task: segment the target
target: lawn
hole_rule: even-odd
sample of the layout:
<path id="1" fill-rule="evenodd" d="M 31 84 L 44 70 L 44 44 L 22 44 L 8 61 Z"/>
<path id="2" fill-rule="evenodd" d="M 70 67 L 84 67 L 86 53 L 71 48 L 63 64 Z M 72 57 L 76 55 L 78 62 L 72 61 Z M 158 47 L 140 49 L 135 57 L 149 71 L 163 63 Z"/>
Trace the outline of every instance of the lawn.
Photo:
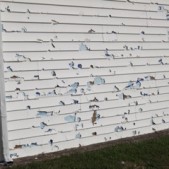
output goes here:
<path id="1" fill-rule="evenodd" d="M 169 169 L 169 135 L 168 135 L 150 139 L 142 141 L 132 142 L 121 143 L 116 145 L 112 145 L 108 147 L 99 150 L 84 152 L 75 153 L 69 156 L 64 156 L 50 160 L 48 160 L 41 162 L 35 162 L 22 166 L 13 166 L 12 169 Z"/>

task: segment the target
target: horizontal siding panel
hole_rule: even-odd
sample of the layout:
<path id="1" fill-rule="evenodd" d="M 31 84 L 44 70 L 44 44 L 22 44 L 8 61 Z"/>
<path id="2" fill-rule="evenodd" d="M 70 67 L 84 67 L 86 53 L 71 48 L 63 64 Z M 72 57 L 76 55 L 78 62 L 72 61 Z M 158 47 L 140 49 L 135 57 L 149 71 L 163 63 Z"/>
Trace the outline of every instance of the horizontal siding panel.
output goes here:
<path id="1" fill-rule="evenodd" d="M 26 80 L 29 75 L 27 76 L 25 76 L 23 71 L 35 71 L 50 70 L 57 70 L 55 71 L 62 69 L 67 70 L 69 69 L 70 70 L 71 68 L 69 64 L 72 62 L 75 64 L 74 69 L 78 69 L 78 64 L 82 62 L 84 62 L 83 63 L 81 71 L 82 73 L 83 69 L 91 69 L 91 62 L 90 64 L 89 60 L 79 61 L 73 61 L 75 60 L 69 61 L 58 61 L 50 61 L 27 62 L 23 62 L 5 63 L 4 65 L 7 77 L 5 78 L 10 78 L 16 71 L 16 74 L 18 72 L 18 75 L 20 77 L 24 77 Z M 159 65 L 159 61 L 161 58 L 162 57 L 156 58 L 147 58 L 145 61 L 145 58 L 141 58 L 135 59 L 136 58 L 124 59 L 107 59 L 104 56 L 105 60 L 102 60 L 102 62 L 98 59 L 92 61 L 92 64 L 96 69 L 108 67 L 110 68 L 117 67 L 125 67 L 130 66 L 130 63 L 134 64 L 133 65 L 133 67 L 142 66 L 146 66 L 148 62 L 149 66 L 154 65 L 160 66 Z M 166 65 L 168 63 L 169 65 L 169 57 L 165 57 L 164 56 L 163 61 Z M 12 72 L 9 72 L 7 68 L 10 66 L 12 68 Z M 48 72 L 48 76 L 50 75 L 52 79 L 52 74 Z M 33 74 L 37 74 L 34 72 L 32 74 L 33 77 Z M 45 72 L 43 71 L 43 75 Z M 21 71 L 22 72 L 19 72 L 17 71 Z"/>
<path id="2" fill-rule="evenodd" d="M 72 52 L 47 52 L 49 53 L 43 52 L 28 52 L 30 53 L 22 52 L 8 53 L 4 53 L 4 61 L 7 62 L 27 62 L 32 61 L 30 62 L 43 61 L 66 61 L 70 63 L 72 61 L 80 61 L 78 62 L 85 60 L 106 60 L 110 58 L 105 57 L 105 50 L 103 51 L 88 51 L 78 52 L 80 51 Z M 145 50 L 133 51 L 131 52 L 130 50 L 126 51 L 111 51 L 110 49 L 110 54 L 112 54 L 114 55 L 114 59 L 124 60 L 127 59 L 133 59 L 152 58 L 162 58 L 167 58 L 169 57 L 167 49 L 162 52 L 159 50 Z M 17 57 L 18 55 L 22 57 Z M 90 57 L 87 56 L 90 54 Z"/>
<path id="3" fill-rule="evenodd" d="M 112 31 L 114 31 L 118 33 L 128 33 L 135 34 L 133 33 L 140 34 L 143 30 L 145 33 L 146 34 L 152 34 L 163 35 L 167 34 L 167 28 L 153 27 L 141 27 L 127 26 L 118 25 L 120 26 L 115 25 L 111 26 L 101 25 L 76 25 L 62 24 L 54 25 L 50 24 L 24 23 L 13 23 L 9 22 L 9 23 L 6 22 L 2 24 L 5 32 L 11 32 L 9 33 L 18 32 L 27 33 L 31 32 L 36 33 L 41 33 L 46 32 L 50 34 L 52 33 L 67 32 L 71 32 L 78 33 L 82 32 L 87 33 L 92 29 L 97 33 L 102 33 L 100 34 L 107 33 L 112 33 Z"/>
<path id="4" fill-rule="evenodd" d="M 81 43 L 77 43 L 73 42 L 69 43 L 67 42 L 63 43 L 65 44 L 54 42 L 53 43 L 55 47 L 52 46 L 51 43 L 31 43 L 33 44 L 27 43 L 12 43 L 14 44 L 9 43 L 5 43 L 3 44 L 3 48 L 4 52 L 24 52 L 41 51 L 52 51 L 77 51 L 81 52 L 79 50 Z M 168 43 L 145 43 L 147 42 L 141 43 L 136 43 L 134 42 L 133 44 L 131 43 L 127 45 L 130 51 L 133 50 L 169 50 L 169 46 Z M 112 50 L 125 50 L 125 47 L 123 47 L 127 44 L 125 42 L 119 43 L 114 43 L 112 46 L 112 43 L 105 42 L 101 44 L 102 43 L 97 43 L 87 42 L 86 44 L 88 48 L 92 51 L 93 50 L 98 50 L 105 51 L 106 48 Z M 138 49 L 139 48 L 141 49 Z"/>
<path id="5" fill-rule="evenodd" d="M 111 133 L 94 137 L 89 137 L 82 139 L 66 141 L 66 145 L 65 142 L 55 143 L 54 144 L 52 147 L 49 145 L 48 144 L 43 146 L 38 146 L 33 148 L 19 149 L 11 151 L 11 154 L 18 152 L 18 155 L 21 156 L 25 156 L 25 151 L 27 155 L 31 155 L 31 154 L 36 152 L 36 154 L 40 154 L 42 149 L 43 149 L 44 154 L 45 153 L 49 152 L 53 152 L 57 151 L 71 148 L 76 147 L 89 145 L 89 141 L 92 144 L 100 143 L 123 138 L 128 137 L 132 137 L 133 135 L 133 130 L 130 130 L 126 131 L 118 133 Z M 151 126 L 144 126 L 146 127 L 139 128 L 138 131 L 140 131 L 141 134 L 153 133 L 152 128 Z M 165 125 L 161 124 L 163 125 L 159 125 L 156 127 L 158 131 L 167 129 L 167 124 Z"/>
<path id="6" fill-rule="evenodd" d="M 139 22 L 135 22 L 138 20 L 137 18 L 133 19 L 123 18 L 113 18 L 109 17 L 105 18 L 101 17 L 92 17 L 74 16 L 68 16 L 62 15 L 64 16 L 54 15 L 45 15 L 42 17 L 37 16 L 39 15 L 30 14 L 30 15 L 28 18 L 27 15 L 20 13 L 1 13 L 2 21 L 5 22 L 15 22 L 32 23 L 36 23 L 53 24 L 56 26 L 60 24 L 77 24 L 100 25 L 121 25 L 140 26 L 153 26 L 167 27 L 169 26 L 169 22 L 166 20 L 154 20 L 140 19 L 139 18 Z"/>
<path id="7" fill-rule="evenodd" d="M 38 92 L 40 92 L 42 96 L 38 97 L 36 95 L 36 89 L 33 93 L 33 91 L 24 92 L 25 95 L 29 98 L 27 102 L 30 102 L 36 100 L 40 100 L 47 99 L 52 100 L 52 99 L 56 100 L 56 103 L 61 101 L 61 100 L 65 102 L 65 104 L 73 104 L 75 99 L 79 101 L 79 103 L 88 102 L 96 97 L 98 100 L 99 101 L 104 101 L 106 97 L 108 101 L 109 100 L 112 100 L 117 99 L 117 96 L 115 95 L 119 94 L 120 90 L 119 92 L 114 92 L 113 89 L 113 85 L 106 85 L 105 88 L 107 87 L 107 90 L 104 89 L 99 92 L 95 92 L 97 88 L 95 87 L 92 88 L 92 93 L 88 93 L 87 95 L 73 95 L 73 97 L 70 97 L 72 96 L 66 94 L 64 95 L 56 94 L 58 95 L 47 95 L 54 90 L 48 90 L 48 92 L 38 90 Z M 149 82 L 146 89 L 145 85 L 146 86 L 144 83 L 144 89 L 138 89 L 133 91 L 129 90 L 125 90 L 124 87 L 121 90 L 122 93 L 123 91 L 126 95 L 130 95 L 134 98 L 136 98 L 141 96 L 140 93 L 141 91 L 146 94 L 151 96 L 152 94 L 154 95 L 158 93 L 159 90 L 160 92 L 160 94 L 165 94 L 168 89 L 168 85 L 165 85 L 165 81 L 164 84 L 160 86 L 152 86 L 154 85 L 148 86 L 149 84 Z M 12 96 L 12 99 L 7 100 L 8 103 L 13 103 L 14 105 L 16 101 L 21 103 L 25 102 L 25 97 L 22 92 L 17 92 L 9 94 L 8 93 L 7 97 Z M 156 83 L 154 82 L 153 82 L 154 84 Z M 125 85 L 126 84 L 122 85 L 125 86 Z M 121 84 L 120 87 L 122 86 Z"/>
<path id="8" fill-rule="evenodd" d="M 57 83 L 57 77 L 58 78 L 62 79 L 63 78 L 85 77 L 89 77 L 91 76 L 95 77 L 98 76 L 111 75 L 115 75 L 128 73 L 149 73 L 154 72 L 155 74 L 157 67 L 159 72 L 164 71 L 168 71 L 169 69 L 168 65 L 163 65 L 157 64 L 159 65 L 145 66 L 147 65 L 137 66 L 129 66 L 131 65 L 124 67 L 120 67 L 120 70 L 117 66 L 117 68 L 101 68 L 89 69 L 77 70 L 79 69 L 73 70 L 66 69 L 64 70 L 59 70 L 57 73 L 56 71 L 57 75 L 56 77 L 49 76 L 49 72 L 48 75 L 49 79 L 54 79 L 56 82 L 54 83 Z M 39 81 L 42 80 L 43 80 L 43 71 L 33 74 L 36 76 L 39 76 Z M 143 72 L 142 72 L 142 68 L 145 68 Z M 22 82 L 22 78 L 21 76 L 21 80 Z M 38 78 L 34 79 L 37 80 Z M 38 70 L 38 65 L 37 68 Z M 42 75 L 42 79 L 41 77 Z"/>
<path id="9" fill-rule="evenodd" d="M 67 97 L 68 101 L 66 102 L 63 101 L 65 100 L 60 100 L 57 102 L 56 98 L 50 98 L 50 102 L 48 102 L 49 100 L 49 98 L 47 98 L 45 99 L 47 100 L 43 99 L 37 100 L 39 99 L 31 100 L 26 100 L 22 102 L 22 104 L 19 102 L 7 102 L 7 111 L 20 110 L 26 110 L 29 105 L 30 107 L 30 109 L 38 109 L 43 105 L 42 107 L 58 107 L 61 109 L 72 108 L 72 110 L 77 111 L 77 109 L 83 110 L 84 111 L 88 111 L 88 110 L 90 107 L 91 103 L 89 102 L 85 102 L 77 105 L 77 104 L 70 103 L 69 99 Z M 132 98 L 132 95 L 131 98 L 128 99 L 124 101 L 125 100 L 118 100 L 118 98 L 113 100 L 113 99 L 109 101 L 106 102 L 106 106 L 105 104 L 104 101 L 99 102 L 98 105 L 101 108 L 106 108 L 111 106 L 112 104 L 112 103 L 117 106 L 120 105 L 122 106 L 122 103 L 124 103 L 124 106 L 129 104 L 128 103 L 132 100 L 135 101 L 137 101 L 137 98 Z M 152 96 L 151 97 L 152 103 L 153 101 L 153 100 L 155 97 L 158 101 L 159 98 L 165 98 L 164 101 L 168 95 L 168 93 L 164 94 Z M 146 98 L 139 97 L 138 100 L 142 101 L 143 100 Z M 64 102 L 65 104 L 64 106 L 60 105 L 60 101 Z M 109 87 L 111 88 L 113 88 L 113 86 L 112 86 Z M 150 84 L 147 85 L 150 86 Z M 108 86 L 106 86 L 107 87 L 108 89 Z M 111 91 L 110 89 L 108 90 Z M 146 86 L 145 84 L 144 86 Z M 95 105 L 94 103 L 93 105 Z"/>
<path id="10" fill-rule="evenodd" d="M 28 4 L 10 3 L 2 3 L 1 8 L 2 11 L 6 11 L 6 7 L 9 6 L 10 12 L 18 12 L 27 13 L 28 17 L 30 13 L 35 14 L 41 14 L 46 15 L 50 14 L 57 15 L 76 15 L 91 16 L 89 15 L 96 17 L 106 17 L 110 15 L 113 17 L 135 17 L 140 18 L 162 19 L 166 19 L 166 14 L 162 12 L 149 12 L 145 6 L 141 5 L 139 9 L 139 11 L 135 11 L 128 9 L 122 8 L 121 10 L 122 3 L 118 3 L 116 4 L 116 8 L 108 9 L 102 9 L 98 8 L 90 10 L 90 8 L 77 7 L 67 6 L 43 6 L 36 4 L 36 6 L 32 4 Z M 158 6 L 157 5 L 153 5 L 149 10 L 157 10 L 158 8 Z M 143 11 L 140 11 L 140 9 L 147 10 L 147 12 Z M 124 12 L 119 12 L 120 10 Z M 30 12 L 28 12 L 28 8 Z M 63 10 L 64 7 L 64 12 Z M 66 14 L 65 12 L 66 10 Z"/>
<path id="11" fill-rule="evenodd" d="M 154 127 L 150 126 L 143 126 L 137 129 L 138 130 L 133 129 L 117 133 L 111 132 L 112 133 L 101 134 L 97 136 L 94 137 L 92 136 L 82 138 L 79 140 L 78 138 L 77 140 L 73 139 L 69 139 L 69 141 L 67 138 L 66 142 L 68 143 L 72 141 L 76 142 L 78 139 L 78 142 L 86 143 L 87 144 L 86 139 L 93 141 L 91 140 L 95 141 L 92 139 L 99 139 L 99 137 L 101 137 L 100 142 L 104 142 L 110 140 L 118 139 L 118 135 L 120 139 L 121 138 L 124 138 L 130 133 L 129 137 L 134 136 L 132 131 L 136 131 L 142 133 L 140 134 L 145 134 L 153 132 L 152 129 Z M 162 130 L 167 129 L 167 123 L 165 124 L 160 124 L 156 126 L 157 131 L 158 131 Z M 65 145 L 65 141 L 63 142 L 55 142 L 54 146 L 55 145 L 58 146 L 55 151 L 56 151 L 60 144 L 61 145 Z M 46 145 L 49 147 L 51 146 L 48 144 L 43 144 Z M 84 146 L 85 146 L 85 144 L 81 144 Z M 97 140 L 98 141 L 94 143 L 96 143 L 99 141 Z M 77 148 L 79 145 L 78 143 Z M 37 141 L 39 140 L 37 139 L 36 139 Z M 35 149 L 37 148 L 35 147 L 34 147 Z M 22 150 L 24 149 L 19 149 Z M 54 138 L 53 140 L 55 140 Z M 86 141 L 84 141 L 85 139 Z"/>
<path id="12" fill-rule="evenodd" d="M 52 6 L 59 6 L 57 5 L 66 6 L 80 7 L 91 8 L 99 8 L 108 9 L 115 8 L 113 5 L 115 4 L 116 6 L 116 9 L 123 9 L 134 10 L 138 10 L 145 11 L 145 5 L 143 4 L 135 4 L 134 7 L 132 3 L 128 3 L 122 2 L 113 1 L 113 3 L 109 1 L 98 1 L 100 2 L 94 0 L 90 1 L 88 0 L 84 2 L 82 1 L 74 1 L 70 3 L 70 1 L 56 1 L 56 0 L 45 2 L 47 1 L 41 2 L 43 1 L 39 2 L 33 0 L 33 1 L 26 2 L 23 4 L 39 4 L 43 6 L 45 5 Z M 147 5 L 147 10 L 151 10 L 154 9 L 154 11 L 158 9 L 156 5 L 150 4 L 152 5 Z M 23 3 L 23 1 L 21 0 L 22 1 L 17 0 L 19 1 L 13 1 L 13 3 Z M 9 1 L 4 0 L 1 2 L 12 2 L 8 0 Z"/>
<path id="13" fill-rule="evenodd" d="M 18 155 L 21 156 L 25 156 L 25 151 L 26 153 L 26 154 L 30 155 L 34 152 L 35 152 L 40 155 L 42 148 L 44 153 L 56 151 L 67 149 L 69 148 L 82 146 L 89 145 L 89 141 L 92 145 L 93 144 L 110 141 L 110 140 L 114 140 L 124 138 L 127 136 L 132 137 L 133 135 L 133 130 L 130 130 L 126 131 L 118 133 L 111 133 L 103 135 L 81 139 L 66 141 L 66 145 L 65 142 L 55 143 L 54 144 L 52 147 L 48 144 L 43 146 L 39 146 L 31 148 L 18 149 L 11 151 L 11 154 L 14 154 L 14 152 L 18 152 Z M 144 126 L 146 127 L 139 128 L 138 131 L 140 131 L 141 134 L 153 133 L 152 128 L 151 126 Z M 159 125 L 155 128 L 158 128 L 158 131 L 162 130 L 167 129 L 167 124 L 165 125 Z"/>
<path id="14" fill-rule="evenodd" d="M 43 80 L 43 84 L 41 80 L 29 81 L 24 81 L 19 85 L 18 86 L 18 82 L 12 81 L 7 81 L 6 84 L 6 91 L 15 91 L 18 87 L 21 91 L 24 90 L 33 90 L 38 89 L 36 90 L 45 89 L 50 89 L 58 88 L 59 91 L 58 92 L 63 89 L 64 90 L 66 90 L 62 87 L 64 87 L 63 81 L 59 81 L 55 79 L 53 81 L 53 79 L 51 80 Z M 107 75 L 107 78 L 110 78 L 109 82 L 107 79 L 107 83 L 115 83 L 113 84 L 124 82 L 127 84 L 130 79 L 127 76 L 126 79 L 123 81 L 119 79 L 117 82 L 116 80 L 120 74 L 119 75 L 116 71 L 116 77 L 114 80 L 114 75 Z M 149 73 L 147 70 L 147 72 L 141 73 L 143 72 L 134 72 L 133 74 L 139 74 L 143 75 L 144 76 L 140 76 L 143 77 L 145 76 L 142 74 L 146 73 L 148 76 L 150 72 L 152 74 L 154 73 L 155 76 L 156 72 L 155 69 L 153 73 L 152 69 Z M 95 79 L 92 77 L 87 76 L 82 78 L 87 78 L 86 83 L 83 82 L 82 85 L 87 85 L 87 82 L 91 80 L 92 81 Z M 162 77 L 160 77 L 160 79 L 164 78 L 165 73 L 168 72 L 168 68 L 166 65 L 166 70 L 162 70 L 161 73 L 162 73 Z M 168 81 L 167 78 L 165 83 L 169 82 Z M 75 81 L 75 79 L 73 83 L 69 83 L 70 85 L 74 83 Z M 125 74 L 129 73 L 128 72 L 123 73 Z M 105 75 L 101 76 L 104 78 Z M 58 86 L 56 85 L 60 85 L 60 87 L 57 87 Z M 78 80 L 79 80 L 77 76 L 76 78 Z M 130 71 L 130 74 L 132 74 L 132 73 Z M 135 79 L 134 79 L 135 81 L 137 80 Z M 61 79 L 63 78 L 62 76 Z M 112 81 L 111 79 L 112 76 Z M 98 74 L 97 75 L 98 77 Z"/>
<path id="15" fill-rule="evenodd" d="M 3 36 L 3 41 L 6 42 L 16 43 L 23 42 L 38 42 L 38 40 L 41 44 L 41 40 L 43 42 L 51 42 L 51 38 L 52 39 L 57 42 L 63 42 L 68 41 L 70 42 L 75 41 L 79 42 L 80 41 L 84 42 L 89 41 L 97 41 L 102 42 L 111 41 L 109 42 L 117 41 L 117 43 L 121 41 L 125 41 L 129 42 L 136 41 L 148 41 L 152 42 L 153 41 L 157 42 L 168 41 L 168 39 L 166 35 L 158 36 L 160 35 L 141 35 L 123 34 L 84 34 L 86 33 L 78 34 L 72 33 L 66 34 L 62 33 L 62 34 L 53 33 L 53 34 L 44 33 L 40 33 L 36 35 L 35 33 L 27 33 L 23 35 L 22 33 L 12 33 L 14 34 L 8 33 L 10 34 L 5 33 Z"/>
<path id="16" fill-rule="evenodd" d="M 110 111 L 110 110 L 106 111 L 104 110 L 99 111 L 99 113 L 101 117 L 94 126 L 92 123 L 92 120 L 91 120 L 93 113 L 94 112 L 82 113 L 77 116 L 78 118 L 82 118 L 80 122 L 68 123 L 63 119 L 69 115 L 59 115 L 51 117 L 52 118 L 49 117 L 45 119 L 41 118 L 31 119 L 16 121 L 9 122 L 9 127 L 8 129 L 11 133 L 19 131 L 21 132 L 25 131 L 25 135 L 27 132 L 29 136 L 31 132 L 31 131 L 35 131 L 35 133 L 31 133 L 36 135 L 30 137 L 33 137 L 40 134 L 41 133 L 42 135 L 46 134 L 50 134 L 46 132 L 51 128 L 54 130 L 50 133 L 52 134 L 60 132 L 65 132 L 74 131 L 76 127 L 78 124 L 77 129 L 80 130 L 84 130 L 87 128 L 97 127 L 107 125 L 122 123 L 126 124 L 127 123 L 125 119 L 123 118 L 125 117 L 127 118 L 129 122 L 134 120 L 139 121 L 143 119 L 150 119 L 150 123 L 151 122 L 151 118 L 154 117 L 154 121 L 158 122 L 159 120 L 161 123 L 163 118 L 164 118 L 166 122 L 169 122 L 168 116 L 164 117 L 163 117 L 163 113 L 168 111 L 168 108 L 163 108 L 159 114 L 159 110 L 148 111 L 144 112 L 130 112 L 130 114 L 126 115 L 123 114 L 125 113 L 121 110 L 117 116 L 117 111 L 115 115 L 114 109 Z M 41 122 L 43 122 L 47 124 L 47 125 L 43 130 L 39 127 Z M 73 116 L 75 114 L 69 114 Z M 81 127 L 81 124 L 83 124 L 83 127 Z"/>
<path id="17" fill-rule="evenodd" d="M 2 11 L 6 11 L 6 7 L 9 6 L 10 10 L 10 12 L 18 12 L 27 13 L 28 8 L 31 14 L 41 14 L 46 15 L 50 14 L 63 15 L 67 14 L 72 15 L 79 15 L 88 16 L 93 15 L 94 17 L 105 16 L 105 17 L 111 15 L 117 17 L 126 17 L 126 13 L 127 15 L 127 17 L 133 17 L 133 13 L 134 15 L 134 17 L 142 18 L 143 17 L 147 17 L 146 13 L 141 11 L 132 11 L 126 10 L 125 12 L 125 8 L 121 9 L 122 11 L 123 9 L 123 13 L 119 13 L 119 10 L 117 8 L 111 9 L 94 9 L 90 10 L 90 8 L 77 7 L 67 6 L 43 6 L 39 5 L 27 4 L 9 3 L 2 3 L 1 8 Z M 166 18 L 166 17 L 162 12 L 161 15 L 156 15 L 156 13 L 151 13 L 153 12 L 149 13 L 147 13 L 151 16 L 157 16 L 157 18 L 162 19 Z M 145 8 L 146 7 L 143 7 L 143 11 Z M 121 4 L 122 3 L 120 3 L 119 8 Z M 29 15 L 29 14 L 30 13 L 26 14 Z M 117 5 L 116 7 L 118 7 Z M 63 9 L 64 7 L 64 11 Z"/>
<path id="18" fill-rule="evenodd" d="M 93 132 L 97 132 L 99 136 L 99 134 L 109 133 L 113 133 L 115 128 L 116 127 L 122 123 L 120 122 L 121 123 L 116 122 L 114 125 L 113 123 L 108 121 L 107 124 L 111 123 L 110 124 L 110 125 L 105 126 L 105 124 L 103 124 L 104 126 L 92 128 L 92 124 L 87 126 L 90 128 L 88 128 L 80 131 L 69 131 L 75 127 L 69 124 L 66 124 L 65 128 L 64 126 L 64 130 L 69 128 L 69 130 L 68 132 L 60 131 L 57 137 L 57 134 L 55 133 L 56 136 L 54 136 L 57 143 L 58 142 L 62 142 L 67 140 L 66 137 L 67 137 L 71 140 L 75 139 L 76 138 L 76 134 L 79 132 L 81 133 L 82 137 L 83 138 L 91 136 Z M 122 125 L 122 126 L 127 127 L 125 128 L 129 130 L 139 128 L 146 126 L 153 126 L 151 120 L 152 119 L 144 119 L 142 120 L 135 120 Z M 31 135 L 34 133 L 35 134 L 39 133 L 39 135 L 43 132 L 44 134 L 44 131 L 40 131 L 36 133 L 35 130 L 33 133 L 31 129 L 29 132 L 23 131 L 18 131 L 17 135 L 18 135 L 17 139 L 21 139 L 35 137 L 35 135 Z M 12 135 L 9 131 L 9 139 L 12 140 L 16 140 L 16 135 L 15 131 Z M 58 131 L 60 129 L 61 125 L 58 127 Z M 160 116 L 160 121 L 162 121 L 162 118 Z M 134 121 L 137 124 L 133 125 Z M 41 136 L 45 136 L 45 134 Z M 108 118 L 111 120 L 113 119 Z M 162 122 L 161 123 L 158 124 L 162 124 Z M 116 120 L 115 118 L 114 120 Z M 155 118 L 154 120 L 156 120 Z M 99 123 L 101 123 L 100 121 Z M 48 135 L 47 133 L 46 135 Z M 84 125 L 85 127 L 85 124 Z"/>
<path id="19" fill-rule="evenodd" d="M 153 113 L 154 117 L 156 114 L 160 117 L 161 115 L 161 117 L 165 115 L 166 117 L 164 118 L 167 118 L 168 114 L 168 103 L 169 101 L 164 101 L 162 102 L 157 102 L 149 104 L 140 104 L 137 106 L 133 105 L 135 104 L 131 102 L 131 106 L 130 106 L 127 111 L 127 106 L 121 107 L 115 107 L 117 108 L 111 107 L 107 109 L 101 109 L 97 110 L 98 114 L 100 114 L 102 118 L 112 117 L 117 116 L 123 116 L 126 111 L 127 113 L 129 109 L 131 115 L 136 113 L 136 110 L 137 112 L 137 114 L 140 107 L 144 110 L 140 114 L 140 115 L 145 112 L 147 112 L 147 114 L 149 114 L 148 112 Z M 43 109 L 28 111 L 18 111 L 8 112 L 8 114 L 11 118 L 12 116 L 15 118 L 12 118 L 16 120 L 11 121 L 9 120 L 10 123 L 19 121 L 19 117 L 20 118 L 27 116 L 27 119 L 20 119 L 20 121 L 30 120 L 31 118 L 35 120 L 35 118 L 40 120 L 41 118 L 41 122 L 44 120 L 50 120 L 48 121 L 55 119 L 55 125 L 61 124 L 60 118 L 61 119 L 66 116 L 68 116 L 73 114 L 75 113 L 70 110 L 68 112 L 68 110 L 64 112 L 62 110 L 59 114 L 58 111 L 60 109 L 49 108 L 45 108 L 47 109 Z M 86 112 L 83 111 L 79 112 L 78 117 L 81 117 L 82 120 L 87 117 L 92 117 L 93 111 L 94 110 L 90 110 Z M 51 112 L 49 111 L 54 111 L 54 115 L 52 116 L 48 115 L 45 119 L 45 117 L 41 117 L 37 116 L 38 112 L 39 111 L 46 111 Z M 17 118 L 16 116 L 14 117 L 15 113 L 16 114 L 19 116 L 17 120 Z M 152 108 L 153 105 L 153 110 Z M 154 113 L 157 112 L 159 113 Z M 126 116 L 128 116 L 127 114 Z M 26 116 L 23 116 L 24 115 Z M 91 121 L 91 118 L 90 119 Z"/>
<path id="20" fill-rule="evenodd" d="M 61 95 L 61 88 L 50 88 L 48 89 L 39 89 L 25 90 L 6 92 L 6 96 L 8 97 L 12 96 L 12 100 L 9 97 L 8 101 L 15 101 L 18 100 L 23 101 L 24 99 L 23 91 L 25 95 L 30 97 L 30 99 L 38 98 L 53 97 L 60 97 L 60 98 L 69 96 L 70 94 Z M 110 77 L 105 78 L 107 79 L 107 85 L 105 85 L 105 89 L 109 84 L 110 88 L 106 89 L 108 90 L 103 89 L 103 92 L 99 91 L 96 93 L 95 94 L 105 94 L 112 91 L 114 92 L 118 92 L 116 91 L 115 91 L 113 86 L 118 86 L 119 90 L 122 91 L 124 90 L 125 86 L 127 86 L 128 82 L 128 75 L 124 76 L 120 76 L 125 81 L 121 81 L 121 79 L 119 79 L 119 76 L 114 77 L 110 78 Z M 157 89 L 159 86 L 159 88 L 163 86 L 166 87 L 168 84 L 168 77 L 165 81 L 164 76 L 166 74 L 156 74 L 156 77 L 160 76 L 159 77 L 159 79 L 153 82 L 154 83 L 156 83 L 156 86 L 151 85 L 144 89 L 150 90 L 151 88 L 153 89 Z M 90 96 L 92 101 L 92 95 L 93 93 L 94 95 L 94 91 L 84 94 L 87 95 L 87 99 Z M 82 88 L 86 86 L 86 81 L 84 78 L 84 83 L 82 80 L 80 86 Z M 138 76 L 134 75 L 136 76 L 131 76 L 130 80 L 131 79 L 133 78 L 133 83 Z M 53 90 L 55 90 L 57 95 L 51 95 L 50 92 L 51 94 Z M 42 95 L 38 97 L 36 95 L 36 92 L 38 92 Z M 93 86 L 92 88 L 94 89 L 94 88 L 98 89 L 102 87 Z M 72 95 L 75 96 L 72 98 L 76 99 L 76 95 L 78 97 L 80 96 L 77 94 Z M 157 82 L 163 82 L 163 84 L 157 84 Z M 148 82 L 147 83 L 147 84 L 151 83 L 152 84 L 152 81 Z M 139 91 L 143 89 L 144 88 L 141 88 L 136 90 L 140 90 Z M 128 90 L 131 92 L 132 92 L 132 90 Z M 82 93 L 79 95 L 82 96 Z M 144 85 L 146 84 L 144 83 L 143 83 Z M 72 83 L 67 83 L 70 84 Z M 89 78 L 88 80 L 90 80 Z M 135 93 L 135 90 L 134 91 Z"/>

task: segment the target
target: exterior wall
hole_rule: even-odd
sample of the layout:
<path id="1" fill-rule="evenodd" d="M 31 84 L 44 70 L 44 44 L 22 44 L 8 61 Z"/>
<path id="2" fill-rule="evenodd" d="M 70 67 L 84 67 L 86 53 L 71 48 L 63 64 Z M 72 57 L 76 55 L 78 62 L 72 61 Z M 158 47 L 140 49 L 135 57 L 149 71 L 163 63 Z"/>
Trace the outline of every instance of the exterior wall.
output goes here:
<path id="1" fill-rule="evenodd" d="M 162 130 L 169 128 L 169 43 L 169 22 L 168 20 L 169 0 L 116 0 L 112 1 L 100 0 L 28 0 L 1 0 L 1 16 L 3 29 L 2 32 L 4 67 L 6 101 L 8 124 L 8 131 L 10 155 L 13 158 L 22 157 L 44 153 L 54 152 L 66 149 L 135 136 Z"/>

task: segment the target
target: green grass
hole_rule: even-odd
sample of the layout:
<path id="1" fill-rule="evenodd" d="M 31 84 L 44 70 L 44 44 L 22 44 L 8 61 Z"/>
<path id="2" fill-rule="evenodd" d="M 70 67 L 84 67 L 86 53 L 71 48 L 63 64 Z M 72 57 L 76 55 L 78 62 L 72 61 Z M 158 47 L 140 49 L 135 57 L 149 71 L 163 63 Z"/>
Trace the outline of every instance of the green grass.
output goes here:
<path id="1" fill-rule="evenodd" d="M 36 162 L 29 164 L 25 166 L 15 166 L 11 168 L 16 169 L 169 169 L 169 136 L 162 136 L 157 139 L 153 139 L 145 141 L 141 141 L 134 143 L 124 143 L 113 146 L 113 145 L 107 148 L 103 148 L 103 149 L 90 152 L 80 153 L 73 154 L 69 156 L 65 156 L 58 158 L 41 162 Z"/>

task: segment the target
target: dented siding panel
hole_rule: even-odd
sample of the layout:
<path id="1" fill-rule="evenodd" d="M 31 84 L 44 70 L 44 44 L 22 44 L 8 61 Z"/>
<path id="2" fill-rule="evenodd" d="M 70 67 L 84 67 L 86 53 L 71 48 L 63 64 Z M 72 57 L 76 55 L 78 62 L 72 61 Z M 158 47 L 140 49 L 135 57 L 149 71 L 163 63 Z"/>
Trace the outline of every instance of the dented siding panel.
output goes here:
<path id="1" fill-rule="evenodd" d="M 169 27 L 168 16 L 169 4 L 168 0 L 131 0 L 133 1 L 121 0 L 106 1 L 104 0 L 88 0 L 84 1 L 80 0 L 54 0 L 42 1 L 31 0 L 27 1 L 19 0 L 2 0 L 0 3 L 0 8 L 2 20 L 2 29 L 4 76 L 8 133 L 10 158 L 17 158 L 52 152 L 83 146 L 151 133 L 167 129 L 169 125 L 169 65 Z"/>

